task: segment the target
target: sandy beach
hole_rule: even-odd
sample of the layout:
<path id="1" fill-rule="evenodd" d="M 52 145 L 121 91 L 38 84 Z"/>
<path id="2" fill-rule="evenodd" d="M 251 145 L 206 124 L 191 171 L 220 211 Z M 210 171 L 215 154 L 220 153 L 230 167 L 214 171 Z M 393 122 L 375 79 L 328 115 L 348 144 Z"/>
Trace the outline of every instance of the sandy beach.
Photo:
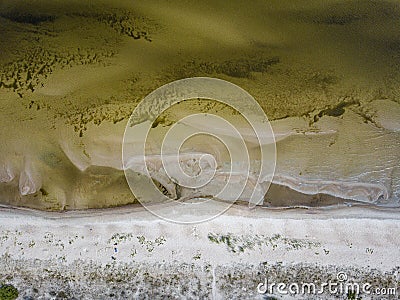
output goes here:
<path id="1" fill-rule="evenodd" d="M 267 275 L 270 281 L 296 281 L 321 283 L 329 279 L 334 279 L 338 272 L 345 272 L 350 279 L 361 282 L 368 281 L 375 287 L 395 287 L 398 296 L 399 272 L 395 257 L 398 253 L 400 227 L 398 212 L 358 208 L 332 209 L 327 211 L 309 210 L 297 210 L 279 211 L 259 208 L 252 210 L 242 206 L 235 206 L 226 213 L 209 222 L 192 225 L 181 225 L 162 221 L 140 207 L 133 207 L 89 212 L 50 213 L 1 209 L 1 276 L 20 288 L 24 294 L 37 299 L 53 298 L 62 291 L 67 298 L 92 299 L 103 293 L 105 297 L 125 299 L 155 297 L 168 293 L 179 297 L 224 299 L 228 298 L 263 299 L 257 291 L 257 286 Z M 303 295 L 304 299 L 331 299 L 332 295 L 326 293 L 318 296 Z M 392 300 L 396 295 L 389 295 Z"/>

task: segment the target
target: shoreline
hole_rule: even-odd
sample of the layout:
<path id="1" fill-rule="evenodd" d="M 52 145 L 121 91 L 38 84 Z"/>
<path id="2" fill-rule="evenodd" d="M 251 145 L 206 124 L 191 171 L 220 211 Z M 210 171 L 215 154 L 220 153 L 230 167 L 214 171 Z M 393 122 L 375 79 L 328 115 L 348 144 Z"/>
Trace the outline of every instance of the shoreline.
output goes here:
<path id="1" fill-rule="evenodd" d="M 377 219 L 400 220 L 400 207 L 389 207 L 366 205 L 361 204 L 352 206 L 344 205 L 334 205 L 323 207 L 308 207 L 304 206 L 282 207 L 274 207 L 258 206 L 255 208 L 249 209 L 247 205 L 239 204 L 233 204 L 226 213 L 234 215 L 238 215 L 249 218 L 272 218 L 287 219 L 291 218 L 298 219 L 307 219 L 311 218 L 320 219 L 344 219 L 348 218 L 363 219 Z M 137 214 L 137 217 L 147 220 L 160 220 L 139 203 L 116 207 L 106 208 L 95 208 L 76 210 L 52 211 L 41 210 L 25 207 L 15 207 L 7 205 L 0 205 L 0 220 L 6 218 L 11 218 L 19 215 L 23 215 L 34 218 L 42 218 L 48 220 L 55 220 L 85 218 L 94 218 L 102 216 L 111 217 L 116 214 L 125 215 Z M 366 213 L 365 217 L 361 213 Z"/>

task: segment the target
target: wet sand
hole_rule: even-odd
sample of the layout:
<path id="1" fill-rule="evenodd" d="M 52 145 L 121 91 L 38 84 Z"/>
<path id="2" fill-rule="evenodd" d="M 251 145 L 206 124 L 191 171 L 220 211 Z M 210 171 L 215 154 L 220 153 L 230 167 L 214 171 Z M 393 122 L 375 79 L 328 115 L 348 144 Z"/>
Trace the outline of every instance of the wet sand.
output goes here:
<path id="1" fill-rule="evenodd" d="M 129 116 L 139 101 L 155 88 L 177 79 L 196 76 L 216 77 L 235 83 L 253 95 L 275 127 L 278 143 L 277 175 L 299 178 L 299 182 L 328 181 L 380 186 L 384 196 L 370 196 L 369 192 L 356 200 L 352 191 L 328 192 L 331 196 L 398 207 L 399 199 L 399 108 L 399 33 L 397 22 L 400 12 L 396 2 L 330 2 L 323 4 L 312 2 L 306 6 L 283 2 L 255 3 L 250 6 L 238 1 L 227 4 L 220 2 L 187 3 L 179 0 L 166 4 L 151 1 L 144 4 L 126 2 L 56 2 L 39 1 L 35 7 L 23 1 L 18 3 L 3 1 L 0 8 L 1 48 L 1 115 L 6 126 L 1 132 L 1 203 L 51 210 L 105 207 L 134 203 L 119 168 L 122 134 Z M 160 124 L 167 129 L 170 121 L 186 112 L 218 113 L 229 119 L 230 111 L 206 102 L 184 106 L 166 116 Z M 313 136 L 309 134 L 325 132 L 331 134 Z M 316 190 L 313 195 L 325 192 Z"/>

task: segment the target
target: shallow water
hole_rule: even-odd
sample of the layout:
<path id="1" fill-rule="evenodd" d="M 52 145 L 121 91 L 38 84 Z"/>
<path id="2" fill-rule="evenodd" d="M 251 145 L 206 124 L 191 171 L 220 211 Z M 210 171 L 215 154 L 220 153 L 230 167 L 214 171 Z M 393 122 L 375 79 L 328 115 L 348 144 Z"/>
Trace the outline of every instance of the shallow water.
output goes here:
<path id="1" fill-rule="evenodd" d="M 249 191 L 255 188 L 264 193 L 273 182 L 262 205 L 272 207 L 349 205 L 360 204 L 396 207 L 400 205 L 400 51 L 400 8 L 396 1 L 332 1 L 322 4 L 314 0 L 305 6 L 286 1 L 254 2 L 234 1 L 228 4 L 222 1 L 191 3 L 176 0 L 165 4 L 149 1 L 134 4 L 128 1 L 98 2 L 94 5 L 91 1 L 61 2 L 38 1 L 34 7 L 27 1 L 3 1 L 0 5 L 0 26 L 2 33 L 0 40 L 0 114 L 3 124 L 0 134 L 0 204 L 51 210 L 98 208 L 137 203 L 125 180 L 121 154 L 124 129 L 133 110 L 147 94 L 166 83 L 186 77 L 203 76 L 220 78 L 238 85 L 254 96 L 271 122 L 276 142 L 277 159 L 274 178 L 265 178 L 264 182 L 250 181 L 239 201 L 249 201 Z M 217 114 L 228 120 L 244 133 L 244 139 L 253 156 L 252 164 L 257 165 L 257 147 L 253 147 L 254 138 L 237 112 L 213 101 L 198 100 L 181 104 L 159 116 L 149 136 L 148 151 L 153 162 L 162 136 L 177 121 L 188 114 L 199 113 Z M 227 175 L 228 156 L 222 145 L 211 138 L 200 137 L 185 145 L 187 161 L 199 153 L 214 154 L 220 170 L 215 180 L 202 190 L 179 189 L 179 194 L 186 199 L 216 195 Z M 152 177 L 163 191 L 178 198 L 177 188 L 166 176 L 162 169 L 153 169 Z M 192 122 L 190 126 L 199 130 L 209 129 L 232 138 L 231 134 L 221 131 L 210 123 L 196 124 Z M 138 123 L 148 120 L 153 114 L 154 106 L 142 112 Z M 233 174 L 239 182 L 244 174 Z M 229 196 L 219 200 L 232 201 Z"/>

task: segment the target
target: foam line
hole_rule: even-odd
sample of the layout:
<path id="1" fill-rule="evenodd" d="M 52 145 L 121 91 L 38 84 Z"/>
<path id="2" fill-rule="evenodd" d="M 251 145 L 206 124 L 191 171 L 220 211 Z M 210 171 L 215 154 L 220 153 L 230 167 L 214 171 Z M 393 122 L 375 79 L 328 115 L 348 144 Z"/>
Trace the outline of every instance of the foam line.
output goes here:
<path id="1" fill-rule="evenodd" d="M 326 194 L 345 199 L 369 203 L 375 203 L 379 200 L 386 200 L 388 197 L 388 191 L 383 185 L 370 183 L 346 181 L 332 181 L 312 180 L 308 180 L 297 177 L 295 177 L 279 174 L 275 174 L 272 182 L 281 185 L 286 186 L 293 190 L 306 194 L 312 195 L 317 194 Z"/>

